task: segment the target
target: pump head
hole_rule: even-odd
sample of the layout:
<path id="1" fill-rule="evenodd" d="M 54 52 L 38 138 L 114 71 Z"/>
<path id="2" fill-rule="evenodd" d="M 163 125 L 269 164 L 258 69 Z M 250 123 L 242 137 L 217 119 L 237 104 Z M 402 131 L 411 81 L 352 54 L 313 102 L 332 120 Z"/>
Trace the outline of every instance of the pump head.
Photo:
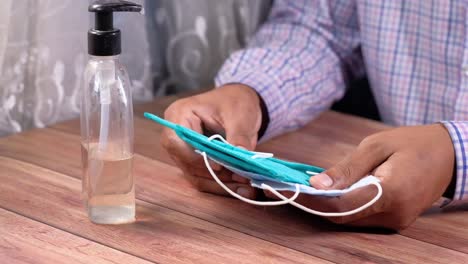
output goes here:
<path id="1" fill-rule="evenodd" d="M 120 30 L 113 27 L 113 12 L 142 12 L 142 6 L 138 4 L 121 0 L 96 0 L 89 6 L 88 11 L 95 13 L 95 26 L 88 31 L 88 52 L 90 55 L 101 56 L 111 56 L 121 54 L 121 34 Z"/>

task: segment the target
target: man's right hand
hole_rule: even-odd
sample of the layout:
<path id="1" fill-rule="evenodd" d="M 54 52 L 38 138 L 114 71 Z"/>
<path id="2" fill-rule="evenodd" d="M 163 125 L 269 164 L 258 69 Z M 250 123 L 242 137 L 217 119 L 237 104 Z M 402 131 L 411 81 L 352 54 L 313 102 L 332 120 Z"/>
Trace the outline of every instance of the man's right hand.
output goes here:
<path id="1" fill-rule="evenodd" d="M 208 131 L 223 135 L 233 145 L 242 147 L 249 150 L 253 150 L 257 143 L 257 139 L 262 120 L 262 115 L 258 96 L 254 89 L 247 86 L 238 84 L 233 84 L 221 87 L 202 94 L 178 100 L 168 107 L 164 115 L 165 119 L 201 133 Z M 206 168 L 202 157 L 195 153 L 193 149 L 178 137 L 172 130 L 165 128 L 162 134 L 161 142 L 163 146 L 183 172 L 199 190 L 218 194 L 227 195 L 225 191 L 214 181 Z M 212 162 L 211 164 L 218 176 L 230 189 L 247 198 L 256 199 L 256 190 L 249 185 L 247 180 L 230 172 L 219 165 Z"/>

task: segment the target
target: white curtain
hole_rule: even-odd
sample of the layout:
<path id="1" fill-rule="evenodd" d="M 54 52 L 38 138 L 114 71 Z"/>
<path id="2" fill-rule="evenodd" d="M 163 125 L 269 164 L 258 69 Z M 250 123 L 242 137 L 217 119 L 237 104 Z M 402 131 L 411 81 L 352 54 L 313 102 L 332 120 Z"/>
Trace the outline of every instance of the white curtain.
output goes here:
<path id="1" fill-rule="evenodd" d="M 90 1 L 84 0 L 0 0 L 0 136 L 22 131 L 35 127 L 43 127 L 56 122 L 79 116 L 79 95 L 83 70 L 87 60 L 87 31 L 92 25 L 92 16 L 87 10 Z M 153 91 L 159 96 L 186 90 L 205 88 L 211 85 L 214 75 L 227 56 L 233 51 L 242 47 L 268 13 L 271 0 L 133 0 L 145 6 L 145 16 L 134 13 L 115 13 L 114 18 L 114 25 L 122 31 L 122 63 L 127 66 L 132 83 L 133 97 L 135 101 L 144 101 L 152 99 Z"/>
<path id="2" fill-rule="evenodd" d="M 0 5 L 0 135 L 23 131 L 32 127 L 40 127 L 77 116 L 79 112 L 79 95 L 83 70 L 87 60 L 87 32 L 90 27 L 91 16 L 87 10 L 90 1 L 62 0 L 1 0 Z M 122 29 L 123 45 L 122 63 L 127 66 L 132 83 L 134 99 L 139 100 L 150 100 L 152 95 L 149 52 L 146 38 L 145 21 L 144 16 L 134 13 L 119 13 L 115 15 L 115 27 Z"/>
<path id="3" fill-rule="evenodd" d="M 235 50 L 242 48 L 268 14 L 271 1 L 265 0 L 146 0 L 148 35 L 152 60 L 152 72 L 157 73 L 154 78 L 157 95 L 176 93 L 182 91 L 209 87 L 213 85 L 213 77 L 226 58 Z"/>

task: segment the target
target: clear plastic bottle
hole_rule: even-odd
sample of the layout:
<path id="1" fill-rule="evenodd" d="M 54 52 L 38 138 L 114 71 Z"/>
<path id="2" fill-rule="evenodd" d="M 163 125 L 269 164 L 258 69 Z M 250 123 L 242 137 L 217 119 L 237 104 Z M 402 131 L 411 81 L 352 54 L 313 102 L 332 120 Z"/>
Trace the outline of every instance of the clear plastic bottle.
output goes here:
<path id="1" fill-rule="evenodd" d="M 117 56 L 91 56 L 85 71 L 85 88 L 82 95 L 81 127 L 82 131 L 83 193 L 86 203 L 89 217 L 93 222 L 105 224 L 113 224 L 131 222 L 135 219 L 135 206 L 134 181 L 132 172 L 133 156 L 133 111 L 130 84 L 125 68 L 120 64 Z"/>
<path id="2" fill-rule="evenodd" d="M 83 171 L 82 180 L 82 195 L 91 221 L 100 224 L 119 224 L 133 222 L 135 218 L 135 198 L 133 170 L 133 110 L 130 81 L 125 67 L 119 62 L 120 46 L 120 30 L 112 28 L 112 12 L 119 11 L 129 11 L 129 3 L 125 1 L 125 6 L 119 1 L 113 4 L 108 1 L 97 1 L 88 9 L 92 12 L 96 12 L 96 28 L 89 31 L 88 36 L 88 51 L 90 55 L 84 76 L 84 87 L 82 91 L 81 110 L 81 131 L 82 139 L 81 143 Z M 130 11 L 138 11 L 141 6 L 136 5 L 135 9 Z"/>

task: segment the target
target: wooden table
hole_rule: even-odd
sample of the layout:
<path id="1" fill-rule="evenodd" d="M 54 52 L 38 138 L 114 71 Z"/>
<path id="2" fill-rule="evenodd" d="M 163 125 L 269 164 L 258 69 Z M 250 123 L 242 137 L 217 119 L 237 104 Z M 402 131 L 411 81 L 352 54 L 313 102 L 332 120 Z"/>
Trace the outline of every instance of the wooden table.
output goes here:
<path id="1" fill-rule="evenodd" d="M 79 126 L 78 120 L 67 121 L 49 128 L 33 130 L 0 139 L 0 263 L 232 263 L 360 263 L 365 262 L 390 263 L 468 263 L 468 212 L 466 207 L 440 213 L 438 208 L 430 209 L 410 227 L 399 234 L 359 230 L 335 225 L 287 206 L 277 207 L 255 207 L 234 199 L 198 192 L 182 176 L 159 144 L 160 126 L 141 118 L 143 110 L 159 114 L 175 97 L 170 98 L 135 107 L 135 146 L 134 173 L 136 178 L 137 222 L 129 225 L 109 226 L 92 224 L 88 219 L 80 198 L 80 182 L 81 172 Z M 338 161 L 367 135 L 388 128 L 383 124 L 328 111 L 312 123 L 299 131 L 282 136 L 261 145 L 258 150 L 276 153 L 280 157 L 327 167 Z"/>

